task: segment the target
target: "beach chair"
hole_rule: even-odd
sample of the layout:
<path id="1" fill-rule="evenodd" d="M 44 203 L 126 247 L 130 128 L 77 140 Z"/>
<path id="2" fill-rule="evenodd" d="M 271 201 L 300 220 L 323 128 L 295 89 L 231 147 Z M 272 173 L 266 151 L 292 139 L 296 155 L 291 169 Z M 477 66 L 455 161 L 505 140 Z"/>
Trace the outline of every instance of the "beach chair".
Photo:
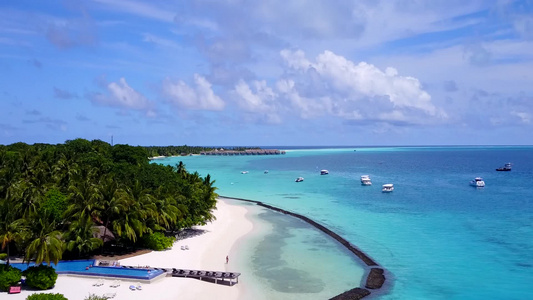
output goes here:
<path id="1" fill-rule="evenodd" d="M 119 287 L 121 283 L 120 284 L 120 280 L 114 280 L 110 286 L 111 287 L 115 288 Z"/>
<path id="2" fill-rule="evenodd" d="M 98 279 L 93 285 L 93 286 L 97 286 L 98 287 L 104 285 L 104 279 Z"/>
<path id="3" fill-rule="evenodd" d="M 114 298 L 116 295 L 116 293 L 105 293 L 103 296 L 104 298 L 109 299 Z"/>
<path id="4" fill-rule="evenodd" d="M 136 289 L 138 290 L 142 290 L 142 286 L 140 282 L 139 281 L 136 285 Z"/>
<path id="5" fill-rule="evenodd" d="M 13 294 L 22 292 L 21 291 L 21 286 L 11 286 L 10 288 L 9 286 L 8 294 Z"/>
<path id="6" fill-rule="evenodd" d="M 130 290 L 135 291 L 136 289 L 135 285 L 130 285 L 129 288 Z"/>

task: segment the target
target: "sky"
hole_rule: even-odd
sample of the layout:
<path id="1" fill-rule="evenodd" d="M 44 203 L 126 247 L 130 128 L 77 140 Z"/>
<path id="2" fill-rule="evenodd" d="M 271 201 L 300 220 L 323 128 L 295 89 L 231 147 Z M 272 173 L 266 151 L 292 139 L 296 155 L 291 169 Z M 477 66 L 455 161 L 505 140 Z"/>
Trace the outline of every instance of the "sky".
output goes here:
<path id="1" fill-rule="evenodd" d="M 101 0 L 67 1 L 1 0 L 0 8 L 0 144 L 24 143 L 60 143 L 77 138 L 135 145 L 266 146 L 421 145 L 533 145 L 533 1 L 463 0 L 268 0 L 256 1 L 234 0 Z"/>

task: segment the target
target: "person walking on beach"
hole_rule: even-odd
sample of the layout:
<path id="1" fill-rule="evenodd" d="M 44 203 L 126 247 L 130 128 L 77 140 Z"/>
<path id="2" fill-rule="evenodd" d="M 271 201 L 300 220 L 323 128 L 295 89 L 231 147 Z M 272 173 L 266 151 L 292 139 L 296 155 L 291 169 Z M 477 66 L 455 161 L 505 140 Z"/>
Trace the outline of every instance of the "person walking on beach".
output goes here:
<path id="1" fill-rule="evenodd" d="M 226 256 L 226 263 L 227 265 L 229 261 L 229 257 L 227 256 Z"/>

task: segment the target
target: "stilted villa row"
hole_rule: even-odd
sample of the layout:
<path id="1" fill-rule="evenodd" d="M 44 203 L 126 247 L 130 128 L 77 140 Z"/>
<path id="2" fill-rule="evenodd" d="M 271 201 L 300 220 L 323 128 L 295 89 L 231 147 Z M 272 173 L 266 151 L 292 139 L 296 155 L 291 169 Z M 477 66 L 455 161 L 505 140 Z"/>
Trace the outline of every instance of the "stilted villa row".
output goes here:
<path id="1" fill-rule="evenodd" d="M 240 151 L 234 150 L 226 150 L 222 149 L 220 150 L 204 151 L 199 154 L 204 155 L 209 155 L 224 156 L 245 155 L 275 155 L 286 154 L 286 152 L 275 149 L 268 149 L 244 150 Z"/>

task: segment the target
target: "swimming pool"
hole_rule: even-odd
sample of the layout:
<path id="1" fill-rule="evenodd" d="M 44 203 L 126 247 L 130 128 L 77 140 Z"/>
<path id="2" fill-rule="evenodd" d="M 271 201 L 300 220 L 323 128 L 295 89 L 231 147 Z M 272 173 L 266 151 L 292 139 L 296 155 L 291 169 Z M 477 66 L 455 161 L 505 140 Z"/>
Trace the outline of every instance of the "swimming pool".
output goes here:
<path id="1" fill-rule="evenodd" d="M 76 275 L 109 277 L 142 280 L 150 280 L 164 273 L 162 270 L 115 267 L 94 266 L 96 260 L 76 260 L 74 261 L 61 261 L 56 265 L 52 263 L 51 266 L 55 269 L 58 274 L 71 274 Z M 23 271 L 29 267 L 36 265 L 33 263 L 28 264 L 26 263 L 11 263 L 10 265 Z"/>

